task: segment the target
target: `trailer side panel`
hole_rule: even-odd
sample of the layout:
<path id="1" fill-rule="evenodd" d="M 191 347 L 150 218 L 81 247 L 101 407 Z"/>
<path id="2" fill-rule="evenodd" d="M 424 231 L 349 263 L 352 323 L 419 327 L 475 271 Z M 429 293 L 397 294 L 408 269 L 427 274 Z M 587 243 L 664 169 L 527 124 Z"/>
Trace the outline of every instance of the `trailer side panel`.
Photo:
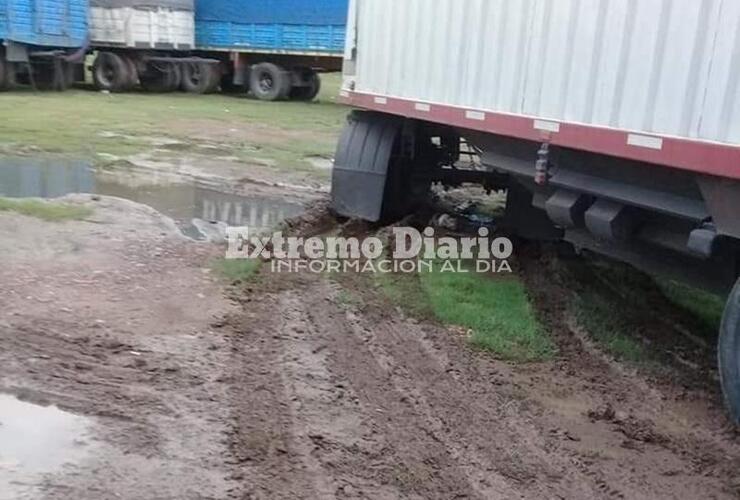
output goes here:
<path id="1" fill-rule="evenodd" d="M 347 38 L 344 93 L 346 101 L 362 107 L 534 140 L 544 137 L 556 144 L 740 179 L 740 55 L 740 40 L 735 31 L 740 22 L 740 4 L 727 0 L 667 0 L 662 2 L 549 0 L 453 0 L 427 1 L 357 0 L 353 8 L 352 31 Z"/>
<path id="2" fill-rule="evenodd" d="M 215 0 L 200 0 L 196 7 L 196 22 L 197 44 L 199 48 L 297 53 L 320 54 L 342 54 L 344 47 L 347 0 L 326 0 L 318 1 L 296 0 L 257 0 L 253 1 Z"/>
<path id="3" fill-rule="evenodd" d="M 82 46 L 87 38 L 88 20 L 88 0 L 3 0 L 0 4 L 0 39 L 12 42 L 42 47 L 50 47 L 69 48 Z"/>

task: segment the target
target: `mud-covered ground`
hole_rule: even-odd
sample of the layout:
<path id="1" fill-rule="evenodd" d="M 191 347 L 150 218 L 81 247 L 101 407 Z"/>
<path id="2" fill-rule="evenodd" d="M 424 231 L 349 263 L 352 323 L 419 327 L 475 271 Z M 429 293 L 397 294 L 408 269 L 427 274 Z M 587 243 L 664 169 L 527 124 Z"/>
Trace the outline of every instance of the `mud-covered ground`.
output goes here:
<path id="1" fill-rule="evenodd" d="M 89 422 L 63 464 L 28 472 L 0 450 L 0 498 L 57 499 L 353 499 L 456 499 L 735 498 L 740 490 L 740 446 L 725 420 L 713 380 L 689 384 L 679 378 L 646 376 L 608 359 L 571 324 L 553 287 L 538 273 L 538 256 L 524 261 L 522 271 L 560 352 L 553 360 L 534 364 L 509 364 L 471 348 L 458 330 L 408 317 L 358 275 L 335 279 L 313 274 L 272 275 L 263 271 L 252 281 L 229 287 L 212 272 L 210 264 L 223 249 L 183 238 L 173 223 L 147 207 L 120 200 L 79 195 L 70 200 L 93 208 L 93 215 L 81 221 L 51 223 L 0 212 L 0 392 L 40 405 L 54 405 Z M 327 230 L 334 222 L 324 214 L 313 213 L 292 229 L 306 235 Z"/>

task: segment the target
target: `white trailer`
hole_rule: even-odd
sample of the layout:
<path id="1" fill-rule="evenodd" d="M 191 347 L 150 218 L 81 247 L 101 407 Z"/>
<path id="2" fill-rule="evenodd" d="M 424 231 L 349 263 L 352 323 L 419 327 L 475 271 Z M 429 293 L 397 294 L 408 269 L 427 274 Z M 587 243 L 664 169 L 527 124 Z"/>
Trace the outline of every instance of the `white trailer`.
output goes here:
<path id="1" fill-rule="evenodd" d="M 667 272 L 726 293 L 740 276 L 740 8 L 740 1 L 730 0 L 352 0 L 350 7 L 341 100 L 366 111 L 352 113 L 338 147 L 333 175 L 332 204 L 339 214 L 371 220 L 397 217 L 409 211 L 434 182 L 453 183 L 476 181 L 508 192 L 506 225 L 524 237 L 559 239 L 630 262 L 651 272 Z M 735 419 L 740 421 L 740 281 L 730 296 L 720 339 L 720 366 L 725 394 Z M 460 168 L 461 139 L 477 152 L 485 171 Z"/>
<path id="2" fill-rule="evenodd" d="M 134 1 L 126 2 L 103 0 L 92 0 L 89 13 L 90 40 L 93 45 L 126 48 L 162 50 L 192 50 L 195 45 L 195 32 L 192 2 L 163 3 L 158 5 L 145 4 Z"/>

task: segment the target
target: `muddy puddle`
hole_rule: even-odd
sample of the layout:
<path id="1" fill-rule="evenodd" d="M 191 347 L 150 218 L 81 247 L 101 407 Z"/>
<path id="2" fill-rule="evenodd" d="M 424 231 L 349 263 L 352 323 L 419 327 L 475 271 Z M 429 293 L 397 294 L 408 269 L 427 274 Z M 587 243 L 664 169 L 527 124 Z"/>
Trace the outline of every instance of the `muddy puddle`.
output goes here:
<path id="1" fill-rule="evenodd" d="M 89 419 L 68 413 L 52 406 L 45 407 L 23 402 L 12 396 L 0 394 L 0 500 L 26 498 L 34 492 L 47 476 L 59 472 L 81 461 L 89 451 L 89 431 L 91 424 Z"/>
<path id="2" fill-rule="evenodd" d="M 187 236 L 197 239 L 204 239 L 213 231 L 209 228 L 216 222 L 234 226 L 248 226 L 251 230 L 261 231 L 271 228 L 286 218 L 298 215 L 305 209 L 301 203 L 262 194 L 254 195 L 238 195 L 203 186 L 192 180 L 184 179 L 142 177 L 135 172 L 119 171 L 98 171 L 85 161 L 72 160 L 25 158 L 0 158 L 0 196 L 54 198 L 74 193 L 89 193 L 123 198 L 147 205 L 176 221 Z"/>

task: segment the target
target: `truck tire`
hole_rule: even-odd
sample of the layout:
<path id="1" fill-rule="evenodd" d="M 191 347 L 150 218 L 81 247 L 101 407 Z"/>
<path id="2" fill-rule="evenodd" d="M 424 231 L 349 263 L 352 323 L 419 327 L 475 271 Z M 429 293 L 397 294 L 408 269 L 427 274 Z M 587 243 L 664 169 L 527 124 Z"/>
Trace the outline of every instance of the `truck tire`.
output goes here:
<path id="1" fill-rule="evenodd" d="M 182 81 L 181 86 L 182 90 L 189 93 L 204 94 L 212 91 L 215 83 L 214 67 L 210 64 L 201 62 L 195 62 L 193 63 L 187 63 L 182 66 Z"/>
<path id="2" fill-rule="evenodd" d="M 0 91 L 7 90 L 14 86 L 15 82 L 15 67 L 14 63 L 8 62 L 1 53 L 0 56 Z"/>
<path id="3" fill-rule="evenodd" d="M 222 79 L 222 69 L 220 65 L 210 64 L 210 74 L 211 76 L 209 86 L 206 93 L 213 93 L 218 91 L 220 87 Z"/>
<path id="4" fill-rule="evenodd" d="M 135 61 L 130 57 L 124 55 L 124 60 L 126 63 L 128 70 L 128 74 L 129 78 L 127 83 L 126 90 L 130 90 L 134 88 L 138 85 L 139 81 L 138 69 Z"/>
<path id="5" fill-rule="evenodd" d="M 167 73 L 168 77 L 167 82 L 168 83 L 166 91 L 172 92 L 180 89 L 182 82 L 182 69 L 181 65 L 174 63 L 170 63 L 168 66 Z"/>
<path id="6" fill-rule="evenodd" d="M 250 90 L 255 97 L 261 100 L 270 101 L 285 99 L 289 96 L 292 85 L 291 73 L 279 66 L 271 63 L 260 63 L 251 68 L 249 81 Z"/>
<path id="7" fill-rule="evenodd" d="M 155 64 L 148 64 L 145 73 L 139 76 L 140 82 L 142 86 L 146 91 L 160 93 L 173 91 L 179 89 L 181 82 L 181 73 L 180 66 L 174 63 L 159 63 Z"/>
<path id="8" fill-rule="evenodd" d="M 121 92 L 128 89 L 132 78 L 129 65 L 123 57 L 113 52 L 100 52 L 94 61 L 92 70 L 94 83 L 95 87 L 99 90 L 114 92 Z"/>
<path id="9" fill-rule="evenodd" d="M 33 83 L 36 90 L 49 91 L 64 91 L 73 83 L 74 75 L 73 71 L 74 69 L 72 65 L 59 59 L 54 60 L 48 60 L 38 61 L 31 64 L 31 71 L 33 71 Z"/>
<path id="10" fill-rule="evenodd" d="M 321 80 L 319 74 L 312 70 L 306 78 L 308 85 L 306 86 L 297 86 L 293 87 L 290 93 L 290 99 L 300 101 L 312 101 L 319 93 L 321 89 Z"/>
<path id="11" fill-rule="evenodd" d="M 340 215 L 372 222 L 387 221 L 403 217 L 414 209 L 420 198 L 415 194 L 424 191 L 424 183 L 415 174 L 414 162 L 401 156 L 402 131 L 403 121 L 397 117 L 369 112 L 352 112 L 339 140 L 332 177 L 331 203 L 333 210 Z"/>
<path id="12" fill-rule="evenodd" d="M 720 378 L 725 401 L 730 414 L 735 424 L 740 424 L 740 281 L 739 279 L 728 299 L 722 321 L 718 344 L 718 362 Z"/>

